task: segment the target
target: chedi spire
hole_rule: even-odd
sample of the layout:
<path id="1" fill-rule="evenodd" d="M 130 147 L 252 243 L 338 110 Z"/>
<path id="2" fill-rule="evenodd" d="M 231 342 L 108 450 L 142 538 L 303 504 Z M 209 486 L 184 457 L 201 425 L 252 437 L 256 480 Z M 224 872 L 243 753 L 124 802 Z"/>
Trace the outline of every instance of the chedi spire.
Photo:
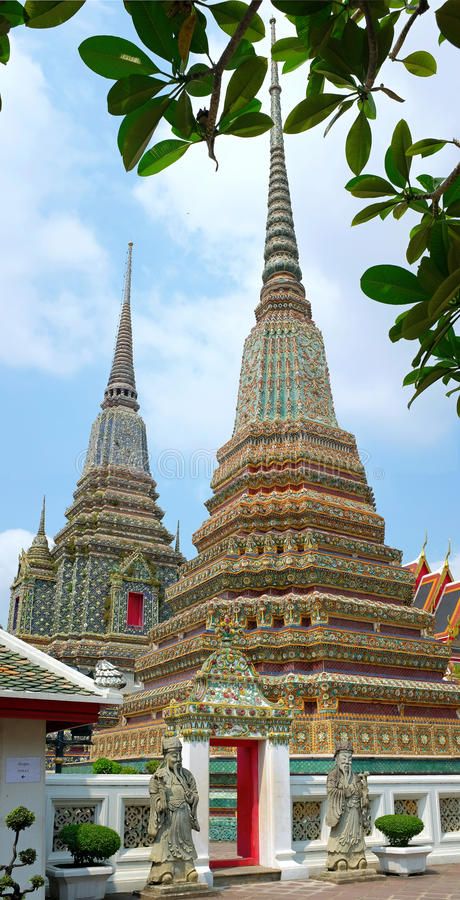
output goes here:
<path id="1" fill-rule="evenodd" d="M 268 202 L 268 210 L 264 256 L 265 262 L 262 279 L 264 284 L 275 275 L 290 274 L 296 280 L 300 282 L 302 278 L 292 212 L 291 201 L 285 159 L 280 97 L 281 89 L 279 82 L 277 62 L 272 59 L 270 92 L 271 102 L 271 116 L 274 123 L 270 133 L 270 172 Z M 274 18 L 270 19 L 272 47 L 276 39 Z"/>
<path id="2" fill-rule="evenodd" d="M 131 298 L 132 251 L 133 243 L 129 242 L 125 277 L 123 301 L 120 318 L 113 361 L 106 389 L 104 393 L 104 400 L 101 405 L 103 409 L 113 406 L 126 406 L 136 411 L 140 408 L 137 399 L 137 395 L 134 370 L 130 296 Z"/>

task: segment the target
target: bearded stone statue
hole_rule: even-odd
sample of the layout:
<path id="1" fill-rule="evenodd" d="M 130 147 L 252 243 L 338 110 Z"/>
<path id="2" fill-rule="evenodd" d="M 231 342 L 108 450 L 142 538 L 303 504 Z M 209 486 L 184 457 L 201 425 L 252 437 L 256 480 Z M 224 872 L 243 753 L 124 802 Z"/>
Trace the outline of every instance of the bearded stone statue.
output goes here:
<path id="1" fill-rule="evenodd" d="M 367 773 L 352 774 L 352 746 L 347 742 L 338 742 L 335 749 L 335 765 L 327 776 L 327 813 L 326 822 L 331 828 L 328 844 L 327 870 L 345 871 L 349 869 L 367 869 L 365 854 L 365 832 L 369 823 L 369 795 L 367 781 Z"/>
<path id="2" fill-rule="evenodd" d="M 181 756 L 182 746 L 178 737 L 164 737 L 162 748 L 164 759 L 150 780 L 149 788 L 150 796 L 150 812 L 148 832 L 154 839 L 151 852 L 151 868 L 147 884 L 152 885 L 179 883 L 197 883 L 198 877 L 194 863 L 197 856 L 192 837 L 192 830 L 200 831 L 196 813 L 198 802 L 198 794 L 195 780 L 191 772 L 183 768 Z"/>

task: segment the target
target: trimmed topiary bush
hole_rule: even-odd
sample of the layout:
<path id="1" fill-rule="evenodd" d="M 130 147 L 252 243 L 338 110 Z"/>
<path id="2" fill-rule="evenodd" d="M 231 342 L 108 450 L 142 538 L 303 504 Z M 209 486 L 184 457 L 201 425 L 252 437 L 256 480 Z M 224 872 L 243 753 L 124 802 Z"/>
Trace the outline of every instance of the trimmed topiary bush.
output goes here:
<path id="1" fill-rule="evenodd" d="M 163 760 L 159 759 L 152 759 L 148 761 L 147 761 L 144 768 L 145 773 L 151 774 L 153 775 Z"/>
<path id="2" fill-rule="evenodd" d="M 401 847 L 408 846 L 411 839 L 422 831 L 424 826 L 422 821 L 418 816 L 399 814 L 390 814 L 379 817 L 375 821 L 376 828 L 384 834 L 387 839 L 390 846 Z"/>
<path id="3" fill-rule="evenodd" d="M 122 770 L 122 767 L 120 763 L 113 760 L 107 758 L 101 757 L 93 762 L 92 766 L 94 774 L 120 774 Z"/>
<path id="4" fill-rule="evenodd" d="M 94 774 L 139 774 L 139 771 L 133 766 L 127 765 L 123 765 L 117 761 L 102 757 L 93 762 L 92 767 Z"/>
<path id="5" fill-rule="evenodd" d="M 86 866 L 104 862 L 120 848 L 121 842 L 118 833 L 109 827 L 95 824 L 71 824 L 63 827 L 59 834 L 59 838 L 73 856 L 74 861 L 77 866 Z"/>

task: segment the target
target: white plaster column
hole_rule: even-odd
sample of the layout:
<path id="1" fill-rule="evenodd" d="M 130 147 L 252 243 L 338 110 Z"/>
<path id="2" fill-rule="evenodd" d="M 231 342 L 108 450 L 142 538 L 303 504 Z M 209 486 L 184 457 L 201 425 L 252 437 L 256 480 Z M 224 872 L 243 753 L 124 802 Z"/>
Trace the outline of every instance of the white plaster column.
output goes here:
<path id="1" fill-rule="evenodd" d="M 213 884 L 213 875 L 209 865 L 209 740 L 197 741 L 189 741 L 182 739 L 182 758 L 183 766 L 191 771 L 196 781 L 199 799 L 197 812 L 200 832 L 193 832 L 193 838 L 197 854 L 195 866 L 199 876 L 199 881 L 207 884 L 211 888 Z"/>
<path id="2" fill-rule="evenodd" d="M 281 869 L 281 880 L 300 880 L 308 878 L 308 867 L 295 861 L 295 852 L 292 847 L 292 816 L 289 759 L 289 744 L 275 744 L 268 740 L 260 742 L 259 757 L 259 834 L 260 864 L 268 867 Z"/>
<path id="3" fill-rule="evenodd" d="M 14 834 L 4 823 L 4 816 L 17 806 L 24 806 L 35 814 L 35 822 L 30 827 L 19 833 L 18 851 L 32 847 L 37 853 L 36 861 L 33 865 L 14 870 L 13 875 L 18 881 L 22 888 L 29 887 L 28 880 L 32 875 L 45 875 L 45 768 L 44 759 L 45 737 L 45 722 L 41 720 L 5 719 L 0 722 L 0 785 L 1 807 L 0 832 L 0 863 L 5 864 L 10 861 Z M 31 781 L 27 778 L 23 784 L 18 778 L 6 783 L 7 759 L 32 758 L 39 760 L 40 772 L 39 776 Z M 44 886 L 32 894 L 35 900 L 44 900 Z"/>

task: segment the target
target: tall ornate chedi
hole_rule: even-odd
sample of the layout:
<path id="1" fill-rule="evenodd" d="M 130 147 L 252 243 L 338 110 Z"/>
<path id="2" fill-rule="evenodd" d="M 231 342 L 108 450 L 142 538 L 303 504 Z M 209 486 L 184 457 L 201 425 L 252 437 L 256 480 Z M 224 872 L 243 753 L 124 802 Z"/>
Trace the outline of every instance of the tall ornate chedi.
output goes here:
<path id="1" fill-rule="evenodd" d="M 164 599 L 165 588 L 176 580 L 179 566 L 184 561 L 179 551 L 171 546 L 173 537 L 162 524 L 163 513 L 157 504 L 156 484 L 150 472 L 145 424 L 140 416 L 134 371 L 130 300 L 131 288 L 132 244 L 129 244 L 123 301 L 113 361 L 100 413 L 93 424 L 82 476 L 78 482 L 72 504 L 66 513 L 67 523 L 57 535 L 51 552 L 46 537 L 43 511 L 38 533 L 29 551 L 21 556 L 18 575 L 12 587 L 9 629 L 64 661 L 84 669 L 92 669 L 97 659 L 105 658 L 126 672 L 132 671 L 134 658 L 141 648 L 148 645 L 147 635 L 152 626 L 168 614 Z"/>
<path id="2" fill-rule="evenodd" d="M 415 576 L 401 566 L 401 552 L 384 544 L 384 521 L 377 511 L 353 435 L 340 428 L 336 419 L 322 337 L 312 318 L 301 277 L 284 154 L 277 66 L 272 63 L 271 108 L 274 125 L 271 134 L 271 159 L 263 283 L 254 326 L 244 347 L 233 437 L 217 452 L 218 465 L 212 480 L 213 497 L 206 503 L 210 516 L 193 537 L 199 555 L 182 567 L 179 580 L 168 589 L 167 598 L 174 615 L 153 629 L 151 650 L 136 661 L 137 676 L 144 681 L 144 690 L 127 698 L 123 708 L 128 727 L 100 737 L 95 754 L 125 757 L 158 753 L 162 711 L 173 698 L 180 701 L 187 695 L 194 674 L 216 647 L 215 628 L 228 611 L 244 630 L 237 643 L 259 672 L 265 693 L 273 700 L 285 699 L 294 711 L 291 752 L 302 756 L 331 755 L 337 740 L 352 740 L 357 755 L 408 756 L 456 756 L 460 748 L 459 689 L 442 679 L 450 653 L 432 637 L 433 616 L 411 606 Z"/>

